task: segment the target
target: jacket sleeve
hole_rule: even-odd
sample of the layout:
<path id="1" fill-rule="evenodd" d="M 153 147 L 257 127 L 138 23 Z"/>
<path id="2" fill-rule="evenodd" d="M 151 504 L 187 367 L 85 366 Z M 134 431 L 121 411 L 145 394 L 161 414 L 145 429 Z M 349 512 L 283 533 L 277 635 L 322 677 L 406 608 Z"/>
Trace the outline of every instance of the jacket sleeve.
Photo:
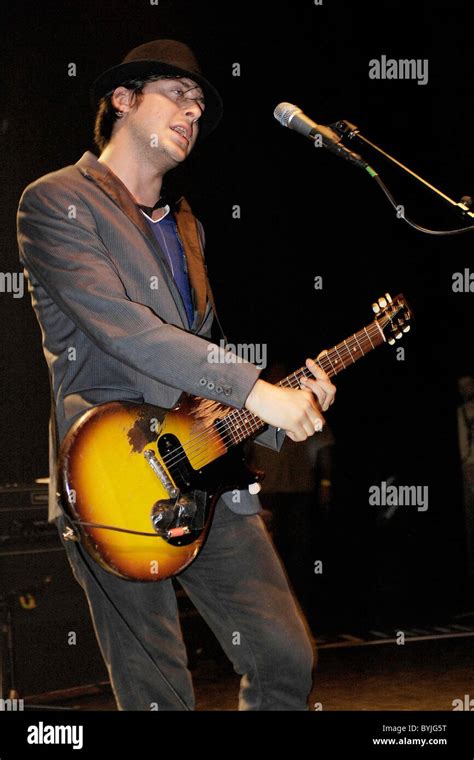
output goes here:
<path id="1" fill-rule="evenodd" d="M 223 349 L 198 336 L 163 321 L 149 307 L 131 300 L 127 295 L 123 282 L 97 231 L 94 218 L 87 206 L 75 193 L 66 187 L 43 180 L 27 187 L 21 198 L 18 213 L 18 240 L 22 264 L 31 271 L 58 306 L 101 350 L 151 378 L 180 390 L 241 408 L 261 371 L 253 363 L 216 361 L 217 352 L 224 354 Z M 76 219 L 69 218 L 68 209 L 72 204 L 77 208 Z M 223 389 L 217 394 L 216 387 Z"/>

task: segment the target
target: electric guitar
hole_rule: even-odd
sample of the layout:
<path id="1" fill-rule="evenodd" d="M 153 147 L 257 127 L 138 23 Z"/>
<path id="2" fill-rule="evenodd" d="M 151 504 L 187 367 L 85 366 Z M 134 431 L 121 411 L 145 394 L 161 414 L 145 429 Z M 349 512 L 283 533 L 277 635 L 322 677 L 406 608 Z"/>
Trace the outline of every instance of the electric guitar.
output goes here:
<path id="1" fill-rule="evenodd" d="M 264 473 L 254 474 L 245 466 L 240 444 L 261 432 L 267 424 L 248 410 L 229 407 L 215 401 L 182 394 L 177 405 L 169 410 L 150 405 L 117 400 L 92 407 L 74 423 L 64 438 L 59 452 L 58 469 L 61 502 L 71 525 L 64 537 L 79 539 L 86 550 L 102 567 L 123 578 L 140 581 L 157 581 L 168 578 L 184 570 L 198 555 L 208 533 L 216 503 L 222 492 L 248 487 L 252 493 L 259 489 L 257 481 Z M 375 319 L 368 325 L 332 348 L 321 352 L 315 361 L 332 377 L 384 342 L 392 343 L 410 329 L 411 310 L 402 294 L 393 299 L 388 294 L 373 305 Z M 277 384 L 284 387 L 299 388 L 302 377 L 314 377 L 306 367 L 302 367 Z"/>

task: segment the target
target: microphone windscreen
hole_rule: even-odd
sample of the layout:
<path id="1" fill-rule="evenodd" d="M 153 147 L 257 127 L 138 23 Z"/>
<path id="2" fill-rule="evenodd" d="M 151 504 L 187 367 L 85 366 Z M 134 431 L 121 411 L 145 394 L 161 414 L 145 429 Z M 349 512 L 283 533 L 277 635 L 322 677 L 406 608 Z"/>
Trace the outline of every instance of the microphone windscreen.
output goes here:
<path id="1" fill-rule="evenodd" d="M 291 118 L 298 112 L 302 110 L 295 105 L 286 102 L 282 102 L 276 106 L 274 112 L 274 116 L 283 126 L 288 127 Z"/>

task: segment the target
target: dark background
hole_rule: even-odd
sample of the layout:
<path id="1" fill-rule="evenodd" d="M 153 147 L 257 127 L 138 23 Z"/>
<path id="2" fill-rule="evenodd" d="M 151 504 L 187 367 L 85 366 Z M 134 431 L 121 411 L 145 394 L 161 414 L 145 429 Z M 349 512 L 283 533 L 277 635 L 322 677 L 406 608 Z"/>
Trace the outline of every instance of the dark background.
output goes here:
<path id="1" fill-rule="evenodd" d="M 337 498 L 319 555 L 326 561 L 324 578 L 320 580 L 319 607 L 322 622 L 408 618 L 413 614 L 441 615 L 468 605 L 467 567 L 456 422 L 457 376 L 473 369 L 472 324 L 474 293 L 452 293 L 452 274 L 472 265 L 472 235 L 436 238 L 416 231 L 399 220 L 371 177 L 278 125 L 271 114 L 279 101 L 293 102 L 322 125 L 344 118 L 358 125 L 363 133 L 455 199 L 474 192 L 472 140 L 472 39 L 461 2 L 351 2 L 339 0 L 252 3 L 162 0 L 155 6 L 144 0 L 57 2 L 8 4 L 2 51 L 1 100 L 2 164 L 0 233 L 3 271 L 19 271 L 15 233 L 15 212 L 22 189 L 37 177 L 78 160 L 92 145 L 93 112 L 88 99 L 88 85 L 102 71 L 119 62 L 130 48 L 160 36 L 182 39 L 194 48 L 204 71 L 222 93 L 226 114 L 219 129 L 175 177 L 174 186 L 185 192 L 206 230 L 208 266 L 221 319 L 230 342 L 268 343 L 268 359 L 283 357 L 295 368 L 372 320 L 371 303 L 384 292 L 406 294 L 417 318 L 405 341 L 406 361 L 396 361 L 396 352 L 384 346 L 338 379 L 338 400 L 327 417 L 337 439 Z M 2 457 L 0 480 L 26 482 L 47 474 L 47 429 L 49 389 L 38 329 L 27 294 L 21 299 L 0 293 L 2 377 Z M 407 214 L 423 225 L 447 229 L 465 224 L 461 215 L 367 148 L 363 156 L 376 167 Z M 398 484 L 429 486 L 429 511 L 401 506 L 386 525 L 368 501 L 368 487 L 390 477 Z M 429 82 L 370 80 L 367 62 L 384 54 L 393 58 L 429 58 Z M 314 276 L 323 276 L 323 291 L 314 290 Z M 77 77 L 67 76 L 69 62 L 77 63 Z M 241 205 L 241 220 L 231 218 L 234 204 Z M 234 62 L 241 64 L 241 77 L 231 76 Z"/>

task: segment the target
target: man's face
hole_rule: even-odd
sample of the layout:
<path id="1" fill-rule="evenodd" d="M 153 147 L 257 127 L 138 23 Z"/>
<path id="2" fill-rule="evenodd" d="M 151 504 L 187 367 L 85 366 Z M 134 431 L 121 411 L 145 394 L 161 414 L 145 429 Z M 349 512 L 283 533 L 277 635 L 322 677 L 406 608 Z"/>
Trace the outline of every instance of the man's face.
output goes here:
<path id="1" fill-rule="evenodd" d="M 187 78 L 163 79 L 147 83 L 136 106 L 128 111 L 126 118 L 128 128 L 149 159 L 155 150 L 160 158 L 160 164 L 164 158 L 171 168 L 184 160 L 188 156 L 195 144 L 199 129 L 199 119 L 204 111 L 204 97 L 201 89 L 192 79 Z"/>

